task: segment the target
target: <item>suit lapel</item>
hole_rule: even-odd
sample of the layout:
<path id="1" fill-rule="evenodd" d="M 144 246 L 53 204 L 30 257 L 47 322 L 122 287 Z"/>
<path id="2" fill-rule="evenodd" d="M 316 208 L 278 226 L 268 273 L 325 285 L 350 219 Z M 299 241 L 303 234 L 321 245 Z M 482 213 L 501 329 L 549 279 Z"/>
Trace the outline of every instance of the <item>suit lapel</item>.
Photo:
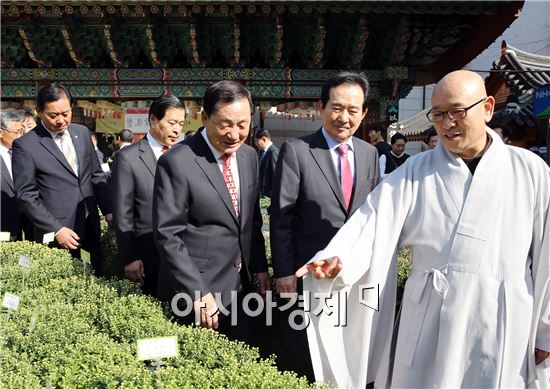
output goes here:
<path id="1" fill-rule="evenodd" d="M 342 208 L 347 211 L 344 197 L 330 153 L 330 151 L 321 131 L 320 129 L 313 135 L 314 143 L 310 149 L 312 155 L 326 179 Z"/>
<path id="2" fill-rule="evenodd" d="M 40 123 L 36 128 L 36 133 L 41 137 L 40 142 L 43 147 L 50 153 L 72 174 L 76 176 L 75 172 L 73 170 L 70 166 L 65 157 L 57 145 L 52 137 L 46 129 Z"/>
<path id="3" fill-rule="evenodd" d="M 4 159 L 0 157 L 1 167 L 2 171 L 1 172 L 2 176 L 5 180 L 6 182 L 12 190 L 13 191 L 14 189 L 13 180 L 4 161 Z"/>
<path id="4" fill-rule="evenodd" d="M 249 166 L 248 159 L 246 154 L 243 150 L 243 146 L 241 146 L 236 153 L 238 165 L 239 180 L 240 208 L 240 220 L 247 220 L 248 214 L 248 189 L 250 182 L 252 178 L 249 174 Z"/>
<path id="5" fill-rule="evenodd" d="M 139 148 L 140 152 L 139 157 L 153 177 L 155 176 L 156 170 L 157 161 L 152 148 L 147 139 L 145 138 L 140 141 Z"/>
<path id="6" fill-rule="evenodd" d="M 352 201 L 349 213 L 352 214 L 362 205 L 364 201 L 360 200 L 366 198 L 366 194 L 364 194 L 367 190 L 366 180 L 367 174 L 367 158 L 365 150 L 363 147 L 359 147 L 359 142 L 353 142 L 354 149 L 355 165 L 355 180 Z"/>
<path id="7" fill-rule="evenodd" d="M 79 138 L 75 130 L 69 125 L 69 132 L 75 149 L 76 155 L 78 161 L 79 177 L 82 175 L 82 169 L 84 165 L 83 160 L 85 153 L 85 145 L 86 139 Z"/>
<path id="8" fill-rule="evenodd" d="M 210 182 L 221 198 L 227 209 L 237 224 L 239 223 L 237 216 L 235 213 L 229 194 L 228 190 L 217 162 L 208 146 L 202 136 L 191 138 L 189 145 L 192 147 L 196 154 L 195 160 L 198 165 L 203 171 Z"/>

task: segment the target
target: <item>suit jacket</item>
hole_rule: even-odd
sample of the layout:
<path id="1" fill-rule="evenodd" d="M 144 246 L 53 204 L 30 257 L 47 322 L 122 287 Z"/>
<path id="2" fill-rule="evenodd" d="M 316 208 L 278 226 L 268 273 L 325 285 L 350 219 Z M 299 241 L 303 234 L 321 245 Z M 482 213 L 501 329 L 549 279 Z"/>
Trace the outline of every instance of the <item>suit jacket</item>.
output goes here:
<path id="1" fill-rule="evenodd" d="M 291 275 L 317 252 L 325 247 L 340 228 L 365 201 L 368 194 L 380 181 L 377 151 L 373 146 L 358 138 L 353 139 L 355 163 L 355 184 L 350 210 L 346 209 L 345 200 L 329 149 L 321 130 L 303 137 L 289 140 L 283 144 L 278 161 L 273 186 L 270 219 L 270 231 L 272 256 L 275 278 Z"/>
<path id="2" fill-rule="evenodd" d="M 240 188 L 240 217 L 236 215 L 220 169 L 201 133 L 197 133 L 194 137 L 162 156 L 157 163 L 153 203 L 153 230 L 160 258 L 158 298 L 169 302 L 177 292 L 184 292 L 194 300 L 210 292 L 222 294 L 222 305 L 227 306 L 230 301 L 230 292 L 250 282 L 251 273 L 267 272 L 267 266 L 259 201 L 258 159 L 255 150 L 243 144 L 236 153 L 238 165 Z M 201 293 L 196 297 L 195 292 Z"/>
<path id="3" fill-rule="evenodd" d="M 21 209 L 34 225 L 34 239 L 41 241 L 45 233 L 56 232 L 65 227 L 73 229 L 80 237 L 81 246 L 88 250 L 98 243 L 100 235 L 98 202 L 103 214 L 111 213 L 110 192 L 91 142 L 89 131 L 86 127 L 76 124 L 70 124 L 69 129 L 79 163 L 79 175 L 74 173 L 63 154 L 48 131 L 40 123 L 31 131 L 14 141 L 13 146 L 13 161 L 14 181 L 17 201 Z"/>
<path id="4" fill-rule="evenodd" d="M 98 159 L 101 165 L 102 164 L 106 162 L 104 153 L 100 150 L 99 149 L 95 149 L 96 154 Z"/>
<path id="5" fill-rule="evenodd" d="M 261 190 L 261 195 L 264 196 L 271 197 L 272 193 L 273 176 L 275 172 L 277 160 L 278 158 L 279 150 L 273 143 L 265 152 L 260 161 L 259 172 L 260 176 Z"/>
<path id="6" fill-rule="evenodd" d="M 21 240 L 23 230 L 25 233 L 25 239 L 31 239 L 32 227 L 24 214 L 19 211 L 16 201 L 14 184 L 4 160 L 0 157 L 1 169 L 1 198 L 0 202 L 1 210 L 1 225 L 0 230 L 10 233 L 12 239 Z"/>
<path id="7" fill-rule="evenodd" d="M 147 138 L 143 138 L 140 142 L 129 146 L 116 153 L 113 165 L 111 181 L 112 188 L 113 212 L 120 260 L 125 265 L 143 257 L 143 253 L 139 252 L 136 243 L 136 239 L 152 235 L 153 230 L 152 223 L 152 213 L 153 191 L 157 160 Z"/>

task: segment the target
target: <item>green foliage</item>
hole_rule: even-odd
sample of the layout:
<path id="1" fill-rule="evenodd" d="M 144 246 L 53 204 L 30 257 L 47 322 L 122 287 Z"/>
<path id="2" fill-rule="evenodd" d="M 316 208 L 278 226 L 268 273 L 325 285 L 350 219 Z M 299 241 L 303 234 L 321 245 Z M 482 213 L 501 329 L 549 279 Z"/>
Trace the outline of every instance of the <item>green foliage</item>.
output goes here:
<path id="1" fill-rule="evenodd" d="M 109 280 L 94 278 L 80 262 L 73 261 L 65 251 L 52 249 L 30 242 L 0 243 L 0 274 L 2 294 L 6 291 L 18 295 L 21 300 L 18 310 L 8 313 L 4 308 L 0 313 L 0 388 L 41 388 L 47 385 L 62 388 L 309 388 L 305 379 L 298 379 L 294 374 L 277 372 L 272 359 L 261 360 L 257 351 L 242 343 L 230 341 L 215 331 L 178 325 L 169 319 L 167 309 L 154 299 L 143 295 L 135 284 L 125 280 Z M 178 357 L 166 359 L 161 367 L 152 372 L 149 363 L 136 360 L 136 339 L 177 335 L 180 351 Z M 31 267 L 25 270 L 18 263 L 20 254 L 31 258 Z"/>
<path id="2" fill-rule="evenodd" d="M 268 197 L 261 197 L 260 200 L 260 208 L 262 209 L 266 209 L 270 206 L 271 202 L 271 199 Z"/>
<path id="3" fill-rule="evenodd" d="M 412 258 L 410 250 L 406 249 L 402 249 L 399 253 L 398 258 L 397 281 L 398 288 L 404 288 L 407 279 L 412 269 Z"/>
<path id="4" fill-rule="evenodd" d="M 101 217 L 101 240 L 100 238 L 103 272 L 103 276 L 107 278 L 123 278 L 124 275 L 123 266 L 118 257 L 118 247 L 114 233 L 108 226 L 104 219 Z"/>

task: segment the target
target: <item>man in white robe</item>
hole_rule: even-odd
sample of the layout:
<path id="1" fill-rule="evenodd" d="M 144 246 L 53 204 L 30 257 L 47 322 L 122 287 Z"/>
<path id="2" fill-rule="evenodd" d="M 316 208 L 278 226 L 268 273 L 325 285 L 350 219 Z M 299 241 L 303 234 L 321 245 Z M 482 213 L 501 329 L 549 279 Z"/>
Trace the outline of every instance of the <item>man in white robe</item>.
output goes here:
<path id="1" fill-rule="evenodd" d="M 485 125 L 492 117 L 495 98 L 487 97 L 482 78 L 470 71 L 456 71 L 445 76 L 433 91 L 431 117 L 440 139 L 435 149 L 415 156 L 389 176 L 370 194 L 365 203 L 340 230 L 327 247 L 295 274 L 304 277 L 305 309 L 309 314 L 308 341 L 317 380 L 341 387 L 362 387 L 375 380 L 375 387 L 503 387 L 550 386 L 540 373 L 550 348 L 550 170 L 543 160 L 522 149 L 505 145 L 495 132 Z M 406 245 L 411 248 L 414 267 L 405 287 L 399 329 L 392 345 L 395 299 L 397 251 Z M 340 315 L 327 315 L 338 306 L 336 299 L 340 299 Z M 332 291 L 331 300 L 320 295 Z"/>

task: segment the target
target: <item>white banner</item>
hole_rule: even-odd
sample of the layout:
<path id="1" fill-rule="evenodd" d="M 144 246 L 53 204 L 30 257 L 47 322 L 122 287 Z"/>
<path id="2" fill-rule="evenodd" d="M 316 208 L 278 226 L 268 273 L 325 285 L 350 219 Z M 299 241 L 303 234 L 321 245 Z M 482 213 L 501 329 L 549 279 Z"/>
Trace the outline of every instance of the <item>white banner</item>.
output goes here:
<path id="1" fill-rule="evenodd" d="M 149 112 L 149 108 L 124 108 L 124 128 L 128 129 L 135 133 L 147 133 L 149 130 L 148 116 Z"/>

